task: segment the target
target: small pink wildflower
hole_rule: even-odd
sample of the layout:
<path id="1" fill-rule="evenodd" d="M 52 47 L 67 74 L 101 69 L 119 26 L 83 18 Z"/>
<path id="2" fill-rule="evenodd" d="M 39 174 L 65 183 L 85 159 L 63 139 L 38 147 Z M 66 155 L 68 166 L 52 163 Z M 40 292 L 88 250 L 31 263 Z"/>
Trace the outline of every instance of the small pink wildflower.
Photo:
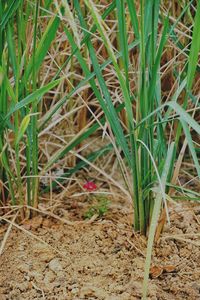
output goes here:
<path id="1" fill-rule="evenodd" d="M 97 185 L 93 182 L 91 181 L 86 182 L 83 186 L 83 188 L 90 192 L 93 191 L 95 191 L 97 189 Z"/>

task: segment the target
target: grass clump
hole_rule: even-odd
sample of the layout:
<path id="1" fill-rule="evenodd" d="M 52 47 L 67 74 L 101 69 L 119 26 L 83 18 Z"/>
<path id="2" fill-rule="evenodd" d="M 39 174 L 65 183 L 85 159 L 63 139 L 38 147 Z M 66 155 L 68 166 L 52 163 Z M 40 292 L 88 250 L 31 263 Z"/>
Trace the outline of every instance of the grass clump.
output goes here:
<path id="1" fill-rule="evenodd" d="M 22 219 L 24 206 L 38 207 L 40 179 L 45 176 L 71 152 L 81 147 L 88 137 L 100 130 L 104 132 L 109 143 L 104 147 L 84 158 L 76 150 L 73 155 L 72 167 L 56 181 L 51 179 L 51 189 L 55 188 L 58 182 L 63 182 L 67 176 L 71 176 L 83 167 L 91 164 L 99 157 L 115 149 L 120 168 L 134 205 L 134 226 L 136 231 L 146 234 L 150 225 L 156 196 L 155 190 L 160 191 L 166 209 L 166 196 L 170 191 L 170 183 L 175 187 L 183 156 L 178 155 L 181 137 L 185 136 L 184 149 L 188 146 L 198 177 L 200 173 L 198 154 L 198 147 L 191 134 L 191 130 L 198 135 L 200 131 L 200 126 L 195 120 L 196 112 L 199 106 L 198 101 L 192 90 L 200 45 L 198 30 L 200 23 L 200 8 L 189 3 L 181 4 L 181 13 L 175 18 L 170 18 L 171 10 L 165 7 L 165 2 L 155 0 L 148 3 L 142 0 L 137 2 L 115 0 L 101 12 L 96 2 L 91 0 L 85 0 L 82 6 L 75 0 L 72 5 L 58 5 L 52 1 L 45 3 L 39 1 L 33 2 L 19 1 L 13 5 L 9 2 L 1 2 L 1 17 L 0 72 L 1 76 L 0 111 L 1 132 L 0 130 L 1 176 L 2 183 L 1 196 L 4 205 L 10 196 L 13 204 L 22 206 Z M 59 134 L 52 132 L 63 119 L 61 108 L 65 110 L 65 114 L 70 116 L 67 130 L 74 136 L 72 140 L 60 137 L 63 143 L 51 154 L 42 152 L 42 144 L 48 143 L 53 144 L 52 133 L 57 140 Z M 164 66 L 163 61 L 169 46 L 168 42 L 184 56 L 179 69 L 176 64 L 171 65 L 170 61 Z M 190 20 L 194 28 L 185 39 L 177 35 L 176 28 L 182 26 L 181 20 Z M 173 84 L 166 98 L 162 88 L 165 69 L 171 68 Z M 174 149 L 167 175 L 166 186 L 162 185 L 161 179 L 169 152 L 172 146 Z M 92 109 L 88 100 L 91 96 L 95 98 Z M 67 54 L 57 55 L 64 46 Z M 192 114 L 187 113 L 188 105 L 193 106 Z M 76 95 L 80 98 L 81 104 L 72 98 Z M 116 32 L 111 28 L 110 19 L 116 27 Z M 67 76 L 64 69 L 73 71 Z M 109 126 L 109 132 L 104 131 L 105 126 Z M 108 79 L 114 82 L 110 88 Z M 90 116 L 87 121 L 88 112 Z M 81 130 L 78 134 L 77 128 Z"/>

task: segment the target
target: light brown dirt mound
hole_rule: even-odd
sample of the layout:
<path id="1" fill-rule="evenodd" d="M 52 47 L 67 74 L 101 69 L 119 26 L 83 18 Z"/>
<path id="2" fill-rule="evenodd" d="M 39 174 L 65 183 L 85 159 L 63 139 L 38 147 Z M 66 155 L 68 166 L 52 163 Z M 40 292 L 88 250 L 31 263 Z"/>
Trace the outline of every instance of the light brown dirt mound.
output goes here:
<path id="1" fill-rule="evenodd" d="M 60 300 L 80 300 L 84 299 L 95 300 L 134 300 L 141 299 L 142 282 L 146 247 L 146 240 L 134 234 L 129 221 L 130 217 L 122 215 L 117 222 L 112 220 L 110 212 L 110 217 L 103 220 L 98 220 L 91 224 L 79 223 L 73 226 L 59 224 L 47 219 L 43 219 L 34 223 L 39 225 L 32 226 L 24 225 L 25 229 L 34 234 L 44 242 L 31 238 L 27 233 L 13 229 L 9 237 L 1 259 L 0 270 L 0 300 L 28 300 L 37 299 Z M 171 299 L 195 299 L 200 299 L 200 254 L 198 244 L 199 235 L 195 235 L 199 230 L 199 210 L 191 211 L 180 208 L 171 216 L 172 224 L 170 229 L 166 228 L 165 232 L 154 250 L 154 256 L 152 262 L 153 267 L 149 287 L 149 299 Z M 190 242 L 182 240 L 185 238 L 190 239 Z M 1 232 L 1 238 L 6 233 Z"/>

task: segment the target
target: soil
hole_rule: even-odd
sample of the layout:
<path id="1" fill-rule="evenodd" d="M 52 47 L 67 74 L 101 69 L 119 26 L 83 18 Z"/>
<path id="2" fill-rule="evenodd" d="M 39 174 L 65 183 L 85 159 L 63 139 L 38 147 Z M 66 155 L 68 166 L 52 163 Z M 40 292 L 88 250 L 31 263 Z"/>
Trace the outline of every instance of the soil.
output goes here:
<path id="1" fill-rule="evenodd" d="M 62 220 L 69 219 L 64 223 L 50 216 L 38 215 L 34 219 L 21 224 L 19 228 L 13 227 L 9 234 L 1 256 L 0 273 L 0 300 L 30 300 L 37 299 L 60 300 L 80 300 L 84 299 L 95 300 L 134 300 L 141 299 L 142 285 L 147 239 L 135 233 L 132 227 L 132 210 L 125 200 L 117 204 L 112 202 L 106 214 L 101 218 L 95 215 L 89 220 L 84 220 L 85 206 L 78 202 L 60 204 L 56 211 Z M 171 225 L 166 225 L 163 233 L 158 242 L 154 247 L 148 293 L 148 299 L 171 299 L 191 299 L 200 299 L 200 253 L 199 249 L 200 243 L 200 206 L 186 203 L 173 206 L 170 210 Z M 0 228 L 0 239 L 4 239 L 8 228 L 8 224 L 2 224 Z"/>

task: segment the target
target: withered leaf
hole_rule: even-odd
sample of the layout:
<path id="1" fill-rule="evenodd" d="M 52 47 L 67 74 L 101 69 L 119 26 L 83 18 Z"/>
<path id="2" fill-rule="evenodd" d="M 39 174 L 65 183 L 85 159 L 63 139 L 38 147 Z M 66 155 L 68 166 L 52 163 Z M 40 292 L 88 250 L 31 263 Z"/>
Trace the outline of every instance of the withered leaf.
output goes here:
<path id="1" fill-rule="evenodd" d="M 151 266 L 150 273 L 150 277 L 152 278 L 156 278 L 160 276 L 163 272 L 163 268 L 162 267 L 154 266 L 152 268 Z"/>

